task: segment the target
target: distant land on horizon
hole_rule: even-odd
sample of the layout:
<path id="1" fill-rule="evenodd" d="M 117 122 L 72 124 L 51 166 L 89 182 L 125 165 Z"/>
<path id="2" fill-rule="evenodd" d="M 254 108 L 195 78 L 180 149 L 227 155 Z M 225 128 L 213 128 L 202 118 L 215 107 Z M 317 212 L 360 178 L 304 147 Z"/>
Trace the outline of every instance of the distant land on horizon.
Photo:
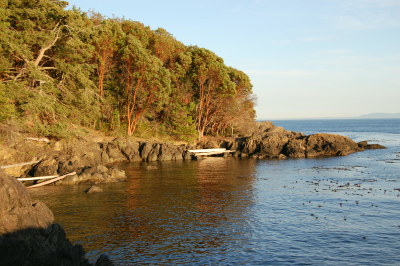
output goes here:
<path id="1" fill-rule="evenodd" d="M 377 118 L 375 119 L 383 118 L 381 119 L 390 118 L 400 118 L 400 113 L 369 113 L 371 114 L 367 114 L 359 116 L 358 118 L 366 119 L 370 119 Z"/>
<path id="2" fill-rule="evenodd" d="M 282 118 L 262 119 L 255 119 L 258 121 L 270 121 L 291 120 L 331 120 L 352 119 L 400 119 L 400 113 L 368 113 L 370 114 L 359 115 L 361 116 L 347 117 L 321 117 L 301 118 Z"/>

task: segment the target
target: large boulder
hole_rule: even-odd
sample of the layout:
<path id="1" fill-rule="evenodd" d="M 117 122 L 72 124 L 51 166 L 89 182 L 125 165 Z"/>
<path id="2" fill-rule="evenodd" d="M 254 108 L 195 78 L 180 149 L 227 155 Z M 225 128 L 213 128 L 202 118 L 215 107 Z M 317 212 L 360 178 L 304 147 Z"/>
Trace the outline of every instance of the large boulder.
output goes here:
<path id="1" fill-rule="evenodd" d="M 152 148 L 148 154 L 147 159 L 146 157 L 145 161 L 152 162 L 153 162 L 158 160 L 158 157 L 160 153 L 161 144 L 156 143 L 154 144 L 153 144 Z"/>
<path id="2" fill-rule="evenodd" d="M 141 160 L 139 151 L 140 145 L 138 142 L 133 142 L 127 141 L 124 145 L 120 145 L 121 152 L 122 152 L 129 161 L 139 161 Z"/>
<path id="3" fill-rule="evenodd" d="M 369 144 L 368 141 L 362 141 L 357 143 L 360 148 L 363 149 L 385 149 L 387 148 L 379 144 Z"/>
<path id="4" fill-rule="evenodd" d="M 53 223 L 54 217 L 51 211 L 44 203 L 32 200 L 27 190 L 17 179 L 6 176 L 0 172 L 0 265 L 41 265 L 45 266 L 62 265 L 78 266 L 85 265 L 91 265 L 85 257 L 85 253 L 80 245 L 72 245 L 66 237 L 65 232 L 61 226 Z M 104 255 L 97 260 L 96 265 L 102 265 L 109 266 L 114 264 Z"/>
<path id="5" fill-rule="evenodd" d="M 282 155 L 283 154 L 288 157 L 297 158 L 304 158 L 305 156 L 305 152 L 306 150 L 304 138 L 297 138 L 295 139 L 291 139 L 286 145 L 282 151 Z"/>
<path id="6" fill-rule="evenodd" d="M 48 209 L 44 203 L 40 202 L 33 202 L 30 197 L 25 188 L 17 179 L 8 177 L 0 177 L 0 235 L 1 235 L 29 228 L 45 228 L 51 225 L 54 219 L 52 212 Z"/>
<path id="7" fill-rule="evenodd" d="M 274 158 L 278 157 L 284 150 L 285 146 L 291 141 L 304 136 L 303 134 L 285 130 L 281 127 L 273 127 L 271 123 L 264 123 L 258 127 L 258 131 L 255 132 L 250 136 L 246 138 L 242 138 L 236 139 L 235 144 L 230 144 L 224 143 L 225 147 L 230 146 L 230 149 L 236 150 L 243 157 L 244 155 L 261 157 Z M 290 145 L 287 147 L 290 148 Z"/>
<path id="8" fill-rule="evenodd" d="M 183 151 L 181 150 L 179 146 L 174 145 L 166 143 L 162 143 L 160 148 L 158 160 L 163 161 L 179 160 L 178 159 L 182 160 L 182 155 Z"/>
<path id="9" fill-rule="evenodd" d="M 49 159 L 47 159 L 43 160 L 36 165 L 30 170 L 30 174 L 33 176 L 46 176 L 57 175 L 58 169 L 58 162 L 53 158 Z"/>
<path id="10" fill-rule="evenodd" d="M 267 157 L 271 157 L 278 156 L 282 151 L 284 147 L 289 140 L 289 137 L 285 135 L 271 135 L 266 138 L 262 141 L 260 149 L 260 153 L 267 156 Z"/>
<path id="11" fill-rule="evenodd" d="M 281 153 L 288 157 L 299 158 L 308 158 L 330 156 L 344 156 L 362 150 L 357 143 L 348 138 L 344 136 L 332 134 L 316 134 L 308 136 L 295 138 L 290 140 L 286 145 Z"/>
<path id="12" fill-rule="evenodd" d="M 153 144 L 148 142 L 144 142 L 140 143 L 140 149 L 139 147 L 140 155 L 141 159 L 144 161 L 146 161 L 150 152 L 153 148 Z"/>
<path id="13" fill-rule="evenodd" d="M 305 139 L 306 143 L 306 157 L 311 158 L 309 157 L 332 156 L 344 156 L 361 150 L 356 142 L 347 137 L 339 135 L 333 134 L 315 134 L 309 136 Z"/>
<path id="14" fill-rule="evenodd" d="M 110 142 L 112 143 L 108 143 L 106 148 L 106 152 L 109 158 L 109 162 L 115 162 L 127 160 L 126 156 L 124 156 L 124 155 L 120 149 L 118 143 Z"/>

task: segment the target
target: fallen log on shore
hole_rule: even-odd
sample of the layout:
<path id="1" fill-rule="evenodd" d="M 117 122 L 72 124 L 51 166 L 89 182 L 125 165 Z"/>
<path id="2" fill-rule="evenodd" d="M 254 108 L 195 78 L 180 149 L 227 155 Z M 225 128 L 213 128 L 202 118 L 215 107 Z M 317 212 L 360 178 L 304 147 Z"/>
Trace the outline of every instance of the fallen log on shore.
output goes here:
<path id="1" fill-rule="evenodd" d="M 23 166 L 28 165 L 35 164 L 40 162 L 40 160 L 35 161 L 27 162 L 15 164 L 10 165 L 0 166 L 0 169 L 5 169 L 15 167 Z"/>
<path id="2" fill-rule="evenodd" d="M 76 175 L 76 172 L 74 172 L 61 176 L 55 178 L 38 184 L 34 185 L 28 187 L 28 189 L 30 188 L 34 188 L 42 186 L 53 183 L 62 179 L 68 176 L 75 175 Z"/>
<path id="3" fill-rule="evenodd" d="M 52 175 L 54 176 L 49 176 L 35 177 L 21 178 L 17 178 L 17 180 L 22 181 L 34 181 L 38 180 L 49 179 L 59 177 L 56 175 Z"/>

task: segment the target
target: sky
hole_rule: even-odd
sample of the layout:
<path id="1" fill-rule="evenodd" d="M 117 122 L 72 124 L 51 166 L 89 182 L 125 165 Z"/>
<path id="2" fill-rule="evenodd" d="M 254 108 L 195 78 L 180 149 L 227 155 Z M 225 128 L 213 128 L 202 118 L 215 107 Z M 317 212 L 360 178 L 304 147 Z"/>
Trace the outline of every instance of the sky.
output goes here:
<path id="1" fill-rule="evenodd" d="M 70 6 L 74 5 L 85 11 L 92 9 L 109 17 L 115 16 L 142 22 L 153 29 L 164 28 L 178 40 L 187 45 L 194 45 L 209 49 L 224 59 L 225 64 L 244 71 L 251 78 L 254 92 L 257 97 L 257 119 L 343 118 L 357 116 L 370 113 L 400 113 L 400 0 L 203 0 L 199 1 L 177 0 L 69 0 Z"/>

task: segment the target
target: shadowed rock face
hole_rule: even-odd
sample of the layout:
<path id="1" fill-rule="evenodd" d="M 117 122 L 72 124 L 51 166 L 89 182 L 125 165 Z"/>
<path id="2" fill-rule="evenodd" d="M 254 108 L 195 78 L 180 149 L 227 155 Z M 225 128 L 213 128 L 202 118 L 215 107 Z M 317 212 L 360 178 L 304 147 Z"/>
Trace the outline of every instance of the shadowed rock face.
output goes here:
<path id="1" fill-rule="evenodd" d="M 25 187 L 15 178 L 7 177 L 0 173 L 0 265 L 61 265 L 91 265 L 85 258 L 83 248 L 79 245 L 74 245 L 70 243 L 66 237 L 65 232 L 60 225 L 54 223 L 54 218 L 52 212 L 44 203 L 32 201 Z M 113 265 L 111 261 L 103 255 L 95 265 Z"/>
<path id="2" fill-rule="evenodd" d="M 29 228 L 46 228 L 52 225 L 54 218 L 52 213 L 44 203 L 40 202 L 33 202 L 30 197 L 25 188 L 19 181 L 14 178 L 4 177 L 0 177 L 0 235 L 2 235 Z"/>

